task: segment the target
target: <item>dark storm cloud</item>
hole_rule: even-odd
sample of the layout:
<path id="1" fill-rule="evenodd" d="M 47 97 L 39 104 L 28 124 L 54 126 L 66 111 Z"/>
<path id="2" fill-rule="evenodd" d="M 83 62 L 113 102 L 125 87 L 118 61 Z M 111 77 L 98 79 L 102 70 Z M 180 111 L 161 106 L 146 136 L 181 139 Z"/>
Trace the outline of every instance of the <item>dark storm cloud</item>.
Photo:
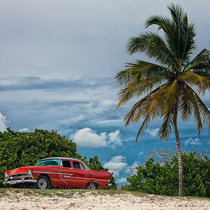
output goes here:
<path id="1" fill-rule="evenodd" d="M 45 79 L 45 80 L 39 77 L 23 77 L 25 78 L 20 78 L 6 79 L 7 83 L 2 82 L 0 85 L 0 91 L 4 91 L 25 90 L 46 90 L 73 89 L 78 89 L 89 88 L 93 87 L 96 88 L 100 86 L 107 85 L 107 83 L 113 84 L 112 83 L 112 78 L 99 78 L 79 79 L 75 80 L 61 79 Z M 0 81 L 4 81 L 4 78 L 0 78 Z"/>

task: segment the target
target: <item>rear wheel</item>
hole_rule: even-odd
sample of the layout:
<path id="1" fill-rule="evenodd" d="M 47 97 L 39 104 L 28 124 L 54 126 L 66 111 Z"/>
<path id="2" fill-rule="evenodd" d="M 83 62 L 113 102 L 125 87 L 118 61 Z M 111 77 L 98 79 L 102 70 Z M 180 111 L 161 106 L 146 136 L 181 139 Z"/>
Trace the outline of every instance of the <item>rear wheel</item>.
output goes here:
<path id="1" fill-rule="evenodd" d="M 39 177 L 36 184 L 36 188 L 41 189 L 46 189 L 50 188 L 50 181 L 48 177 L 42 175 L 40 176 Z"/>
<path id="2" fill-rule="evenodd" d="M 94 183 L 90 183 L 87 185 L 87 189 L 92 189 L 93 190 L 97 189 L 97 185 Z"/>

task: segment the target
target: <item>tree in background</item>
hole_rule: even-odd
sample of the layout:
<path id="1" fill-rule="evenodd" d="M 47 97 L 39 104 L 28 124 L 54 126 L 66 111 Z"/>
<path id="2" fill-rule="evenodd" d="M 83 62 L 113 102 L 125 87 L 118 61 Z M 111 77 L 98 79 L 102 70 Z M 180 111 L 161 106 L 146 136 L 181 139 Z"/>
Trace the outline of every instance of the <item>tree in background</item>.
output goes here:
<path id="1" fill-rule="evenodd" d="M 125 190 L 139 191 L 147 193 L 163 195 L 174 196 L 178 196 L 178 188 L 177 190 L 178 179 L 177 175 L 178 171 L 178 159 L 176 155 L 171 158 L 170 162 L 166 160 L 164 164 L 160 164 L 159 162 L 155 163 L 153 156 L 143 165 L 139 165 L 136 169 L 136 173 L 127 178 L 128 184 L 121 188 Z M 192 196 L 210 197 L 210 159 L 206 156 L 199 156 L 194 152 L 190 152 L 189 154 L 185 153 L 182 154 L 184 169 L 184 181 L 185 195 Z"/>
<path id="2" fill-rule="evenodd" d="M 149 58 L 154 59 L 157 63 L 153 63 L 142 60 L 138 60 L 134 63 L 129 63 L 126 70 L 120 71 L 116 76 L 116 81 L 123 86 L 119 93 L 119 102 L 116 109 L 118 109 L 129 100 L 146 93 L 148 94 L 145 96 L 134 105 L 124 118 L 126 127 L 131 123 L 137 123 L 141 118 L 143 120 L 136 137 L 136 142 L 150 121 L 159 118 L 163 118 L 163 122 L 159 130 L 159 135 L 161 140 L 168 139 L 172 128 L 174 129 L 179 169 L 179 196 L 184 196 L 183 167 L 177 121 L 178 113 L 184 122 L 193 114 L 195 123 L 198 136 L 204 123 L 210 130 L 210 111 L 197 94 L 203 93 L 210 88 L 210 54 L 208 50 L 204 49 L 191 60 L 191 56 L 195 48 L 195 30 L 193 24 L 189 24 L 187 15 L 180 7 L 173 4 L 168 7 L 171 14 L 171 18 L 160 16 L 152 16 L 146 22 L 146 27 L 153 25 L 157 25 L 163 36 L 153 32 L 148 32 L 142 33 L 138 36 L 134 37 L 129 40 L 127 49 L 130 54 L 141 52 L 145 53 Z"/>
<path id="3" fill-rule="evenodd" d="M 87 162 L 82 156 L 77 153 L 77 146 L 73 141 L 69 140 L 64 136 L 62 136 L 55 131 L 51 131 L 39 129 L 35 129 L 34 132 L 20 132 L 14 131 L 9 128 L 4 133 L 0 132 L 0 185 L 1 187 L 4 180 L 3 172 L 7 170 L 11 170 L 18 167 L 34 165 L 39 160 L 43 158 L 50 157 L 66 157 L 77 158 L 81 160 L 85 160 L 90 169 L 94 170 L 107 171 L 108 169 L 103 168 L 97 156 L 90 158 Z M 116 187 L 116 184 L 113 175 L 111 175 L 110 180 L 113 186 Z"/>

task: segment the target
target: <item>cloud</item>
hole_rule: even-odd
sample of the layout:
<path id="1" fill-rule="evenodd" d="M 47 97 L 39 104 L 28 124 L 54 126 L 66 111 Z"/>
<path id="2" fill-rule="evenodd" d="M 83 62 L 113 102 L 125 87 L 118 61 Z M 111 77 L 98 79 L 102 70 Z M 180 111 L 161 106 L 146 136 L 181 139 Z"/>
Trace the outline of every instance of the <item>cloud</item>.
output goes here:
<path id="1" fill-rule="evenodd" d="M 109 161 L 104 164 L 104 167 L 109 169 L 110 172 L 113 172 L 115 177 L 118 177 L 121 171 L 124 171 L 122 170 L 126 169 L 127 165 L 128 164 L 124 161 L 125 157 L 121 155 L 113 157 L 110 161 Z"/>
<path id="2" fill-rule="evenodd" d="M 29 76 L 27 77 L 14 77 L 8 78 L 0 77 L 0 89 L 1 91 L 5 91 L 30 90 L 48 90 L 69 89 L 75 89 L 80 90 L 90 88 L 95 88 L 101 86 L 107 85 L 107 82 L 111 83 L 110 82 L 110 78 L 105 78 L 102 80 L 99 78 L 94 77 L 87 79 L 82 78 L 80 79 L 64 78 L 66 79 L 49 79 L 51 78 L 45 79 L 41 77 Z M 101 101 L 100 100 L 99 104 L 106 107 L 115 104 L 113 100 L 109 99 L 105 99 Z"/>
<path id="3" fill-rule="evenodd" d="M 189 144 L 193 145 L 197 145 L 198 146 L 203 144 L 201 143 L 199 138 L 195 138 L 195 139 L 191 137 L 189 138 L 185 141 L 185 145 L 188 146 Z"/>
<path id="4" fill-rule="evenodd" d="M 29 132 L 29 129 L 27 128 L 23 128 L 18 130 L 20 131 L 18 132 Z"/>
<path id="5" fill-rule="evenodd" d="M 0 113 L 0 131 L 5 131 L 7 127 L 6 124 L 6 116 L 3 116 L 1 112 Z"/>
<path id="6" fill-rule="evenodd" d="M 73 142 L 77 143 L 77 145 L 85 147 L 105 147 L 110 146 L 113 148 L 116 146 L 121 146 L 122 144 L 122 142 L 120 138 L 120 131 L 118 130 L 109 133 L 103 132 L 99 134 L 98 134 L 93 130 L 89 128 L 84 128 L 79 130 L 78 130 L 72 135 L 70 137 L 73 141 Z"/>
<path id="7" fill-rule="evenodd" d="M 128 183 L 127 182 L 127 177 L 122 177 L 116 180 L 116 182 L 120 184 Z"/>
<path id="8" fill-rule="evenodd" d="M 106 99 L 102 100 L 104 99 L 100 100 L 99 102 L 97 101 L 93 101 L 87 104 L 87 106 L 86 106 L 89 113 L 100 113 L 104 111 L 109 110 L 112 106 L 114 111 L 114 107 L 116 106 L 116 101 L 110 99 Z"/>
<path id="9" fill-rule="evenodd" d="M 73 136 L 71 136 L 72 139 L 77 145 L 87 147 L 105 147 L 107 146 L 106 137 L 106 133 L 104 132 L 98 135 L 96 132 L 89 128 L 82 128 L 84 129 L 77 130 Z"/>
<path id="10" fill-rule="evenodd" d="M 69 119 L 70 118 L 67 119 L 63 119 L 58 121 L 63 125 L 72 125 L 77 123 L 85 119 L 86 118 L 82 115 L 77 115 L 76 117 L 72 117 Z"/>
<path id="11" fill-rule="evenodd" d="M 119 126 L 117 127 L 121 126 L 124 126 L 122 122 L 122 119 L 116 119 L 102 120 L 99 119 L 97 122 L 97 124 L 99 124 L 105 126 Z"/>
<path id="12" fill-rule="evenodd" d="M 108 134 L 109 139 L 108 140 L 108 144 L 109 144 L 113 147 L 117 146 L 121 146 L 122 145 L 122 141 L 120 137 L 120 130 L 116 130 L 115 132 L 112 132 Z"/>
<path id="13" fill-rule="evenodd" d="M 138 167 L 140 163 L 137 161 L 135 161 L 132 165 L 127 167 L 126 172 L 132 174 L 132 175 L 137 173 L 137 171 L 136 167 Z"/>
<path id="14" fill-rule="evenodd" d="M 159 128 L 154 128 L 156 129 L 146 129 L 145 132 L 146 133 L 152 136 L 153 137 L 157 137 L 158 135 Z"/>
<path id="15" fill-rule="evenodd" d="M 142 151 L 138 153 L 138 156 L 140 156 L 144 154 L 144 152 Z"/>
<path id="16" fill-rule="evenodd" d="M 107 77 L 102 79 L 94 77 L 90 78 L 82 79 L 67 78 L 61 79 L 44 78 L 43 76 L 23 77 L 14 77 L 8 78 L 4 77 L 0 77 L 0 92 L 1 98 L 0 111 L 8 116 L 9 116 L 9 126 L 17 130 L 27 127 L 32 131 L 36 127 L 57 130 L 62 133 L 64 127 L 65 131 L 70 127 L 74 130 L 81 128 L 89 127 L 90 124 L 94 127 L 109 127 L 115 130 L 119 128 L 120 123 L 111 119 L 119 119 L 120 113 L 114 111 L 115 106 L 114 103 L 116 96 L 116 88 L 110 85 L 113 78 Z M 64 134 L 69 136 L 70 132 Z M 90 108 L 89 104 L 92 104 Z"/>

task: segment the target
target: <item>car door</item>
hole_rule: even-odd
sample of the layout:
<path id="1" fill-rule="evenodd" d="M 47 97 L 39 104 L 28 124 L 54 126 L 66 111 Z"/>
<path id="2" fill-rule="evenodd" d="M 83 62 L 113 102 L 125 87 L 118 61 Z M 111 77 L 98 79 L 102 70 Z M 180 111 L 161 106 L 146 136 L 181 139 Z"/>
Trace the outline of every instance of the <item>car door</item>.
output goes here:
<path id="1" fill-rule="evenodd" d="M 88 171 L 86 171 L 86 170 L 82 163 L 76 160 L 72 160 L 71 162 L 73 170 L 74 170 L 74 187 L 77 188 L 86 188 L 87 185 L 89 181 L 88 175 Z"/>
<path id="2" fill-rule="evenodd" d="M 70 160 L 64 159 L 66 160 L 61 160 L 60 165 L 59 174 L 60 184 L 63 188 L 64 187 L 74 188 L 74 171 L 71 167 L 71 165 Z"/>

